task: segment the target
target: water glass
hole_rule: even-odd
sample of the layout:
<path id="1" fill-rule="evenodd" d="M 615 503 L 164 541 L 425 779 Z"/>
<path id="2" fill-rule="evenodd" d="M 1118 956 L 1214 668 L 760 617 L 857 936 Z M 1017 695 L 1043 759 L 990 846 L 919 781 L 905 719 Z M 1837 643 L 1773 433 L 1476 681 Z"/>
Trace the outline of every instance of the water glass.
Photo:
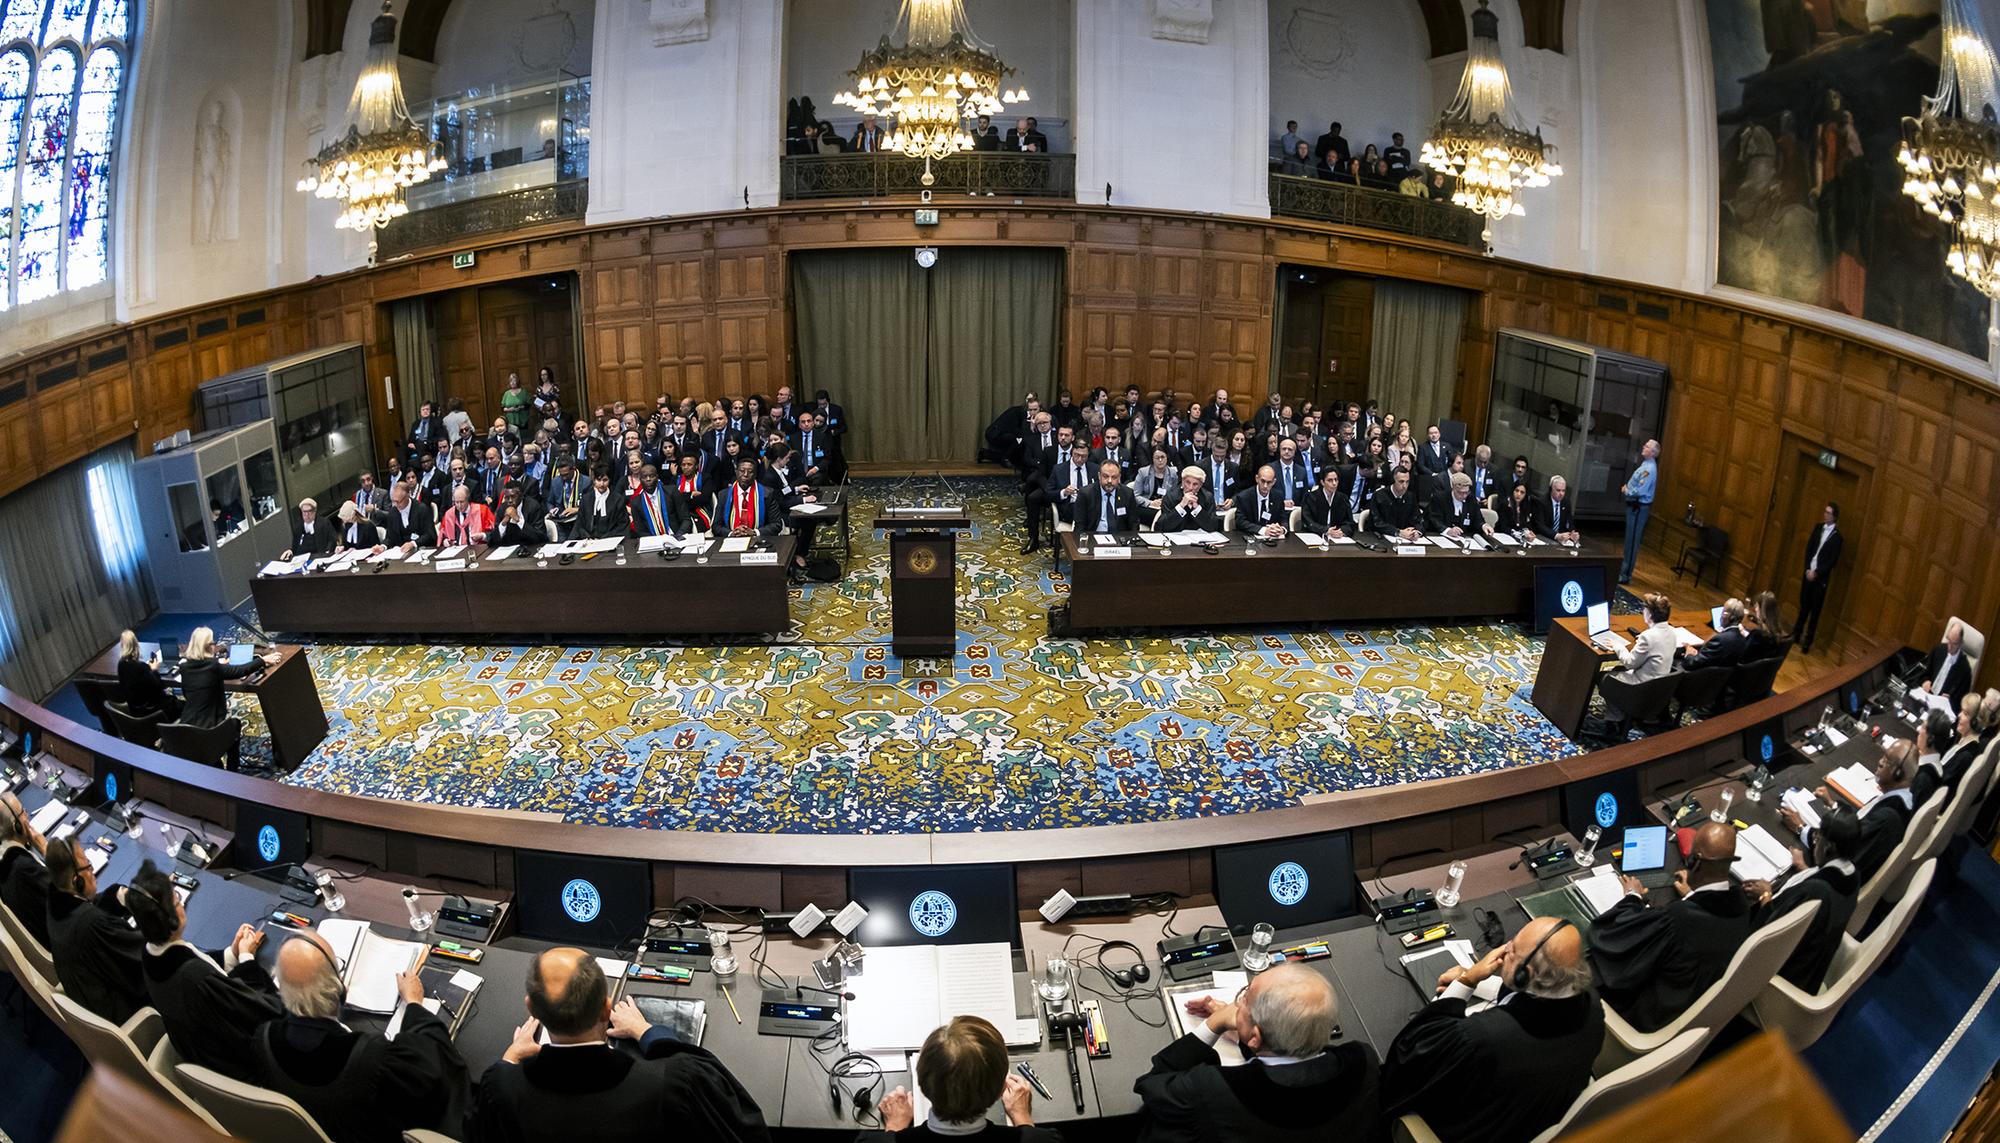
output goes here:
<path id="1" fill-rule="evenodd" d="M 1719 794 L 1717 806 L 1711 813 L 1710 818 L 1713 823 L 1726 823 L 1729 819 L 1729 813 L 1734 797 L 1734 789 L 1725 787 Z"/>
<path id="2" fill-rule="evenodd" d="M 1251 972 L 1260 972 L 1270 967 L 1272 962 L 1270 950 L 1275 937 L 1275 928 L 1267 923 L 1258 923 L 1252 927 L 1250 935 L 1250 947 L 1242 953 L 1241 960 L 1244 968 Z"/>
<path id="3" fill-rule="evenodd" d="M 1041 977 L 1037 983 L 1037 991 L 1042 1000 L 1051 1005 L 1060 1003 L 1068 997 L 1072 988 L 1074 973 L 1072 964 L 1062 956 L 1052 956 L 1045 961 Z"/>
<path id="4" fill-rule="evenodd" d="M 711 969 L 714 975 L 720 979 L 731 977 L 736 973 L 738 966 L 737 958 L 734 952 L 730 933 L 724 930 L 708 930 L 708 937 L 711 948 Z"/>
<path id="5" fill-rule="evenodd" d="M 1579 867 L 1588 868 L 1594 864 L 1594 853 L 1603 833 L 1594 823 L 1587 830 L 1581 846 L 1574 855 L 1574 861 Z"/>
<path id="6" fill-rule="evenodd" d="M 1460 902 L 1462 885 L 1468 867 L 1461 861 L 1453 861 L 1448 869 L 1446 881 L 1435 896 L 1440 907 L 1449 908 L 1454 907 Z"/>
<path id="7" fill-rule="evenodd" d="M 1764 793 L 1773 780 L 1773 776 L 1769 769 L 1760 764 L 1754 769 L 1750 783 L 1745 791 L 1745 799 L 1753 803 L 1761 803 Z"/>
<path id="8" fill-rule="evenodd" d="M 322 870 L 315 874 L 315 882 L 319 890 L 323 905 L 330 914 L 338 915 L 344 908 L 346 901 L 330 871 Z"/>
<path id="9" fill-rule="evenodd" d="M 430 930 L 435 920 L 435 914 L 421 908 L 418 902 L 419 894 L 413 887 L 403 889 L 402 894 L 409 920 L 409 926 L 413 931 L 421 933 Z"/>

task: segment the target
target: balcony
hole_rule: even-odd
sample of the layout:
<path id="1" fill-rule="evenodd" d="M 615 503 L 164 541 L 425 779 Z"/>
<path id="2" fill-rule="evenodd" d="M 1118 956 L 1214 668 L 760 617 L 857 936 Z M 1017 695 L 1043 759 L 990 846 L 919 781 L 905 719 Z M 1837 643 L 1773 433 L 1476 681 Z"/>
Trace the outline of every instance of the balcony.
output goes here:
<path id="1" fill-rule="evenodd" d="M 847 154 L 787 156 L 781 158 L 781 200 L 916 198 L 922 193 L 923 162 L 899 155 L 882 153 L 851 153 Z M 936 181 L 930 189 L 936 196 L 1075 199 L 1075 156 L 1071 154 L 1039 154 L 1012 152 L 966 152 L 931 164 Z"/>
<path id="2" fill-rule="evenodd" d="M 1270 205 L 1273 216 L 1297 218 L 1407 235 L 1482 250 L 1483 218 L 1459 206 L 1348 183 L 1273 174 L 1269 176 Z"/>
<path id="3" fill-rule="evenodd" d="M 377 258 L 382 261 L 421 250 L 451 245 L 476 237 L 522 230 L 558 222 L 583 220 L 588 205 L 588 179 L 575 179 L 410 211 L 377 232 Z"/>

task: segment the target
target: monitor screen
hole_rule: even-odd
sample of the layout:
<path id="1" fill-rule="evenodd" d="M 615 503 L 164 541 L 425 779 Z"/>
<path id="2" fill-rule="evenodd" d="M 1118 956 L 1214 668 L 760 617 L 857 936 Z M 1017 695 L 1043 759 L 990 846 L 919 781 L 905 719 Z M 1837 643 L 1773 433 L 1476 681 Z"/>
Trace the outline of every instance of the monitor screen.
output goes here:
<path id="1" fill-rule="evenodd" d="M 281 867 L 306 861 L 311 851 L 310 819 L 304 814 L 240 800 L 236 805 L 234 821 L 234 866 L 245 874 L 255 871 L 271 880 L 282 880 L 285 870 Z"/>
<path id="2" fill-rule="evenodd" d="M 1214 853 L 1214 883 L 1217 900 L 1226 921 L 1234 930 L 1245 931 L 1256 923 L 1270 923 L 1279 930 L 1321 924 L 1358 913 L 1357 890 L 1350 834 L 1344 831 L 1219 848 Z"/>
<path id="3" fill-rule="evenodd" d="M 1582 564 L 1573 561 L 1564 563 L 1542 564 L 1535 567 L 1534 592 L 1534 631 L 1545 633 L 1556 618 L 1584 617 L 1589 604 L 1608 602 L 1603 566 L 1596 564 Z"/>
<path id="4" fill-rule="evenodd" d="M 1788 752 L 1784 734 L 1782 718 L 1774 718 L 1744 729 L 1741 734 L 1740 745 L 1744 759 L 1753 765 L 1761 765 L 1774 771 L 1781 769 L 1787 764 L 1784 759 Z"/>
<path id="5" fill-rule="evenodd" d="M 1600 602 L 1589 605 L 1587 609 L 1588 625 L 1588 633 L 1593 637 L 1610 631 L 1610 610 L 1608 602 Z"/>
<path id="6" fill-rule="evenodd" d="M 1861 714 L 1864 700 L 1861 687 L 1857 684 L 1851 683 L 1843 690 L 1843 706 L 1848 715 L 1858 718 Z"/>
<path id="7" fill-rule="evenodd" d="M 520 850 L 515 855 L 515 887 L 513 903 L 519 934 L 531 938 L 615 949 L 641 937 L 652 908 L 651 865 L 643 861 Z"/>
<path id="8" fill-rule="evenodd" d="M 133 771 L 131 765 L 99 755 L 95 755 L 92 788 L 89 798 L 96 804 L 108 807 L 135 798 Z"/>
<path id="9" fill-rule="evenodd" d="M 849 897 L 869 912 L 852 937 L 863 946 L 950 945 L 1003 942 L 1019 948 L 1020 938 L 1013 867 L 998 865 L 930 866 L 853 869 L 849 875 Z"/>
<path id="10" fill-rule="evenodd" d="M 1599 828 L 1604 842 L 1608 842 L 1619 828 L 1628 824 L 1644 824 L 1647 818 L 1640 802 L 1636 776 L 1631 770 L 1610 771 L 1596 778 L 1570 783 L 1563 787 L 1563 824 L 1579 841 L 1593 824 Z"/>
<path id="11" fill-rule="evenodd" d="M 1723 605 L 1712 608 L 1710 613 L 1711 621 L 1710 625 L 1712 629 L 1719 632 L 1724 628 L 1724 621 L 1723 617 L 1724 609 Z"/>
<path id="12" fill-rule="evenodd" d="M 255 647 L 246 643 L 237 643 L 230 646 L 228 652 L 228 665 L 238 667 L 243 666 L 249 663 L 255 654 Z"/>
<path id="13" fill-rule="evenodd" d="M 1627 828 L 1624 832 L 1621 865 L 1623 872 L 1630 873 L 1657 871 L 1664 867 L 1666 859 L 1666 845 L 1668 830 L 1666 826 L 1639 826 Z"/>

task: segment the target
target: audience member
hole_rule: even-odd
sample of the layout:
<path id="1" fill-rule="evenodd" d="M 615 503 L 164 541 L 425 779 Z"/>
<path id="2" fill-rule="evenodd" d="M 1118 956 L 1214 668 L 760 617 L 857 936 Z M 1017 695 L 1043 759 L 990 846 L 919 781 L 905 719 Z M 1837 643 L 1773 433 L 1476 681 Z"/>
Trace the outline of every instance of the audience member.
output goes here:
<path id="1" fill-rule="evenodd" d="M 883 1130 L 901 1143 L 935 1139 L 974 1139 L 1031 1143 L 1059 1143 L 1059 1133 L 1033 1125 L 1033 1090 L 1027 1080 L 1011 1071 L 1006 1045 L 997 1028 L 978 1016 L 961 1016 L 929 1033 L 917 1055 L 914 1069 L 916 1081 L 931 1107 L 924 1123 L 915 1123 L 912 1095 L 900 1086 L 881 1099 Z M 1005 1126 L 993 1124 L 985 1116 L 997 1101 L 1008 1120 Z M 882 1136 L 872 1133 L 861 1136 L 861 1141 Z"/>
<path id="2" fill-rule="evenodd" d="M 1318 137 L 1313 152 L 1323 169 L 1331 171 L 1336 175 L 1346 167 L 1350 159 L 1349 144 L 1341 133 L 1342 125 L 1337 121 L 1331 123 L 1328 132 Z"/>
<path id="3" fill-rule="evenodd" d="M 1309 145 L 1301 139 L 1294 144 L 1281 161 L 1281 173 L 1288 176 L 1306 178 L 1318 177 L 1320 173 L 1320 165 L 1311 157 Z"/>
<path id="4" fill-rule="evenodd" d="M 1287 120 L 1284 133 L 1280 136 L 1277 145 L 1277 154 L 1282 157 L 1289 158 L 1294 154 L 1298 145 L 1307 141 L 1298 135 L 1298 124 L 1296 120 Z M 1308 144 L 1308 157 L 1311 150 Z"/>
<path id="5" fill-rule="evenodd" d="M 1725 823 L 1707 822 L 1697 829 L 1688 865 L 1674 879 L 1675 902 L 1665 907 L 1651 907 L 1637 877 L 1620 877 L 1627 895 L 1594 921 L 1590 941 L 1590 961 L 1606 1003 L 1638 1031 L 1652 1031 L 1671 1023 L 1690 1003 L 1719 978 L 1751 930 L 1748 902 L 1729 872 L 1736 850 L 1736 829 Z"/>
<path id="6" fill-rule="evenodd" d="M 1389 185 L 1396 186 L 1412 172 L 1411 153 L 1405 145 L 1403 133 L 1394 132 L 1390 146 L 1382 151 L 1381 157 L 1385 167 L 1384 178 Z"/>
<path id="7" fill-rule="evenodd" d="M 149 1004 L 161 1014 L 164 1030 L 182 1059 L 238 1080 L 249 1080 L 255 1063 L 249 1048 L 252 1034 L 264 1024 L 284 1015 L 275 985 L 256 957 L 265 935 L 249 924 L 240 924 L 227 950 L 203 952 L 185 940 L 186 911 L 170 877 L 148 860 L 126 888 L 125 900 L 136 928 L 145 941 L 142 969 Z"/>
<path id="8" fill-rule="evenodd" d="M 1048 140 L 1045 135 L 1038 130 L 1038 120 L 1031 116 L 1020 119 L 1015 127 L 1008 130 L 1005 139 L 1005 149 L 1046 154 L 1049 150 Z"/>

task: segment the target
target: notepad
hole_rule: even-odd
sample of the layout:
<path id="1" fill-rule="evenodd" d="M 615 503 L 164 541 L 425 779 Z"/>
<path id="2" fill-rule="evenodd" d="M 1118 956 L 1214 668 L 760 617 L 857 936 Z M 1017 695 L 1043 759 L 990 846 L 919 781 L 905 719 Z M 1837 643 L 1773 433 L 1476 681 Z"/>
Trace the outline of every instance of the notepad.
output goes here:
<path id="1" fill-rule="evenodd" d="M 1002 1029 L 1015 1024 L 1014 978 L 1010 946 L 999 942 L 950 946 L 901 946 L 870 948 L 861 976 L 849 978 L 845 985 L 855 996 L 847 1011 L 847 1037 L 850 1050 L 869 1052 L 919 1048 L 932 1030 L 960 1015 L 978 1015 Z"/>
<path id="2" fill-rule="evenodd" d="M 1742 880 L 1773 880 L 1791 866 L 1790 852 L 1781 841 L 1760 824 L 1738 833 L 1736 855 L 1732 863 L 1732 873 Z"/>
<path id="3" fill-rule="evenodd" d="M 1577 879 L 1571 886 L 1591 909 L 1593 918 L 1601 915 L 1619 902 L 1625 895 L 1625 890 L 1611 865 L 1607 864 L 1597 867 L 1592 876 Z"/>
<path id="4" fill-rule="evenodd" d="M 1795 787 L 1785 792 L 1781 798 L 1781 805 L 1794 811 L 1806 828 L 1815 829 L 1821 825 L 1821 819 L 1817 799 L 1805 789 Z"/>
<path id="5" fill-rule="evenodd" d="M 1213 973 L 1209 984 L 1166 989 L 1165 1002 L 1180 1034 L 1186 1035 L 1202 1024 L 1205 1018 L 1195 1016 L 1187 1011 L 1186 1004 L 1194 999 L 1207 998 L 1218 1004 L 1232 1003 L 1248 982 L 1248 973 L 1241 970 L 1226 970 Z M 1223 1066 L 1235 1066 L 1244 1063 L 1246 1058 L 1232 1035 L 1227 1033 L 1215 1042 L 1214 1048 Z"/>
<path id="6" fill-rule="evenodd" d="M 802 503 L 794 506 L 789 510 L 791 514 L 812 516 L 828 512 L 832 510 L 830 506 L 818 503 Z"/>
<path id="7" fill-rule="evenodd" d="M 30 823 L 36 832 L 46 835 L 62 818 L 68 807 L 62 801 L 52 800 L 30 815 Z"/>
<path id="8" fill-rule="evenodd" d="M 706 1004 L 700 999 L 643 996 L 635 998 L 635 1005 L 650 1024 L 666 1029 L 670 1035 L 683 1042 L 697 1046 L 701 1044 L 706 1024 Z"/>
<path id="9" fill-rule="evenodd" d="M 751 542 L 751 537 L 735 536 L 722 539 L 719 549 L 721 553 L 726 554 L 740 553 L 747 550 Z"/>
<path id="10" fill-rule="evenodd" d="M 502 561 L 514 555 L 518 550 L 518 545 L 507 545 L 496 548 L 490 549 L 483 558 L 488 561 Z"/>
<path id="11" fill-rule="evenodd" d="M 407 971 L 425 949 L 422 944 L 382 937 L 374 933 L 368 922 L 330 917 L 317 925 L 320 934 L 334 951 L 336 962 L 344 967 L 340 975 L 347 987 L 346 1005 L 358 1011 L 387 1015 L 395 1011 L 398 1001 L 397 975 Z"/>
<path id="12" fill-rule="evenodd" d="M 1857 763 L 1835 769 L 1826 776 L 1826 784 L 1830 789 L 1858 807 L 1864 807 L 1881 796 L 1881 789 L 1872 772 Z"/>
<path id="13" fill-rule="evenodd" d="M 1154 548 L 1160 548 L 1169 545 L 1168 534 L 1153 532 L 1138 533 L 1140 541 Z"/>
<path id="14" fill-rule="evenodd" d="M 1472 942 L 1463 939 L 1442 941 L 1436 946 L 1402 956 L 1399 961 L 1423 1000 L 1428 1001 L 1436 994 L 1436 980 L 1448 967 L 1470 968 L 1476 961 Z M 1480 1009 L 1498 998 L 1502 984 L 1500 975 L 1488 976 L 1473 988 L 1475 1001 L 1468 1004 L 1468 1014 Z"/>
<path id="15" fill-rule="evenodd" d="M 1295 534 L 1299 541 L 1316 550 L 1324 550 L 1328 544 L 1325 537 L 1318 534 L 1301 532 Z"/>

